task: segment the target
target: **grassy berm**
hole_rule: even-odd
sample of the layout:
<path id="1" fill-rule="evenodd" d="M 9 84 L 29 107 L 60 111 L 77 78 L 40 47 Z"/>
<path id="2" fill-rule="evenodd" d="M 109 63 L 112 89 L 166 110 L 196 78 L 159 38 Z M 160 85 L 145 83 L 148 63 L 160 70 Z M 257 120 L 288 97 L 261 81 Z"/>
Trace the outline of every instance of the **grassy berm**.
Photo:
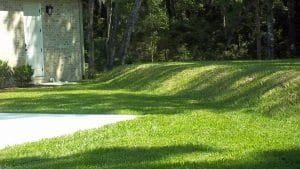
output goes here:
<path id="1" fill-rule="evenodd" d="M 31 168 L 42 169 L 63 168 L 90 169 L 94 168 L 105 169 L 275 169 L 300 169 L 300 60 L 284 60 L 282 61 L 251 61 L 217 62 L 166 63 L 156 64 L 142 64 L 119 67 L 110 72 L 100 74 L 96 81 L 84 81 L 78 84 L 60 87 L 47 87 L 19 88 L 0 90 L 0 112 L 57 113 L 92 114 L 132 114 L 141 115 L 136 120 L 124 122 L 102 128 L 78 132 L 72 135 L 6 148 L 0 151 L 0 169 L 6 169 L 17 168 L 22 169 Z"/>

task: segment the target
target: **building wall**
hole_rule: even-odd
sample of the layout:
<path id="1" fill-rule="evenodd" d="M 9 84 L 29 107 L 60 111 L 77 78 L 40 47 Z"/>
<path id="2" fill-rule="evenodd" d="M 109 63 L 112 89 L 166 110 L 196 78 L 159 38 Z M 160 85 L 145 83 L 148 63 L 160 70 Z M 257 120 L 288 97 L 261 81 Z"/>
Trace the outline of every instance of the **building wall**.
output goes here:
<path id="1" fill-rule="evenodd" d="M 82 55 L 81 49 L 80 16 L 79 5 L 78 0 L 47 0 L 43 2 L 42 6 L 43 16 L 44 49 L 45 63 L 45 72 L 48 76 L 48 78 L 52 77 L 58 80 L 78 80 L 82 78 L 81 67 L 81 53 Z M 46 11 L 45 6 L 50 3 L 54 8 L 53 16 L 48 16 L 45 11 Z"/>
<path id="2" fill-rule="evenodd" d="M 22 3 L 19 3 L 19 0 L 0 0 L 0 59 L 8 61 L 10 66 L 15 66 L 23 64 L 25 61 L 25 44 L 24 31 L 23 18 Z"/>
<path id="3" fill-rule="evenodd" d="M 58 81 L 71 81 L 80 80 L 82 77 L 82 40 L 80 8 L 80 0 L 35 0 L 41 3 L 42 9 L 43 36 L 45 73 L 44 81 L 48 82 L 51 77 Z M 24 64 L 26 59 L 25 54 L 23 15 L 23 3 L 30 0 L 0 0 L 0 59 L 9 61 L 10 66 L 14 66 Z M 46 15 L 46 5 L 52 5 L 54 8 L 52 16 Z"/>

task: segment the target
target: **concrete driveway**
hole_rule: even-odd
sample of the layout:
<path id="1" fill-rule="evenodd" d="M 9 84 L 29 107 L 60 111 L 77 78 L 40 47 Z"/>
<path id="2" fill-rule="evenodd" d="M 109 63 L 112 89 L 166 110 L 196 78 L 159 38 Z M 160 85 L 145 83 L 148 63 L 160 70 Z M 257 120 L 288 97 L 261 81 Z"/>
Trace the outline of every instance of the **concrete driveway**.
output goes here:
<path id="1" fill-rule="evenodd" d="M 116 123 L 121 121 L 132 120 L 137 116 L 127 115 L 68 115 L 46 114 L 31 114 L 9 113 L 0 113 L 0 149 L 13 145 L 37 141 L 45 138 L 49 138 L 71 134 L 77 131 L 88 129 L 97 128 L 109 124 Z"/>

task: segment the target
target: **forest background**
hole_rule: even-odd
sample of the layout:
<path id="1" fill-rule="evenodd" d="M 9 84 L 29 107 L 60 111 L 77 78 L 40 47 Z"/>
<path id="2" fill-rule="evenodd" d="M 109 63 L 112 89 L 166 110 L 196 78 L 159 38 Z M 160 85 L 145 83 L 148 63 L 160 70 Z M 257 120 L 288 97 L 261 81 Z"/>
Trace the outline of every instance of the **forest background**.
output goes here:
<path id="1" fill-rule="evenodd" d="M 300 54 L 300 0 L 243 0 L 124 0 L 120 1 L 114 0 L 83 0 L 84 11 L 85 53 L 90 78 L 98 71 L 111 70 L 114 66 L 125 64 L 155 62 L 182 61 L 225 60 L 233 60 L 276 59 L 299 58 Z"/>

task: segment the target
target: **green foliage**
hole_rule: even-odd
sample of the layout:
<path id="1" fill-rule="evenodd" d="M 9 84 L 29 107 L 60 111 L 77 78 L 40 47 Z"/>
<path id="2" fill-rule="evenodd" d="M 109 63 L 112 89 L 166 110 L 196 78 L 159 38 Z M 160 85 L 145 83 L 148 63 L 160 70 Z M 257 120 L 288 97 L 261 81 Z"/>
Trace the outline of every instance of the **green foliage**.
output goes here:
<path id="1" fill-rule="evenodd" d="M 92 79 L 96 78 L 97 70 L 95 70 L 89 69 L 89 66 L 86 62 L 85 65 L 86 78 L 91 79 Z"/>
<path id="2" fill-rule="evenodd" d="M 187 44 L 183 44 L 183 45 L 178 47 L 177 50 L 177 55 L 175 57 L 176 60 L 181 61 L 188 61 L 192 60 L 191 55 L 191 53 L 188 49 L 186 45 Z"/>
<path id="3" fill-rule="evenodd" d="M 13 68 L 14 72 L 13 74 L 14 78 L 15 82 L 16 82 L 17 86 L 19 86 L 23 87 L 27 85 L 31 82 L 31 78 L 34 72 L 33 71 L 32 67 L 30 65 L 26 64 L 21 66 Z"/>
<path id="4" fill-rule="evenodd" d="M 195 0 L 186 0 L 176 1 L 174 8 L 174 16 L 168 15 L 168 9 L 166 1 L 156 0 L 144 0 L 142 7 L 139 13 L 139 19 L 136 25 L 133 33 L 128 51 L 127 63 L 154 62 L 162 61 L 205 60 L 227 60 L 256 59 L 256 51 L 255 12 L 255 5 L 254 1 L 246 0 L 217 0 L 213 1 Z M 275 58 L 286 58 L 291 57 L 289 50 L 288 30 L 289 30 L 287 22 L 288 18 L 288 10 L 286 1 L 280 0 L 274 1 L 274 20 Z M 105 49 L 106 33 L 106 24 L 105 5 L 103 5 L 102 13 L 96 12 L 95 19 L 96 63 L 98 70 L 104 70 L 106 63 L 106 53 Z M 119 4 L 119 11 L 120 17 L 116 39 L 116 51 L 118 50 L 120 41 L 127 22 L 128 17 L 133 5 L 133 0 L 114 1 Z M 265 1 L 260 1 L 260 12 L 262 43 L 262 59 L 266 59 L 267 34 L 266 33 L 267 28 L 266 21 L 267 15 Z M 300 56 L 300 42 L 296 39 L 298 51 L 299 52 L 295 54 Z M 299 9 L 295 15 L 295 22 L 299 20 L 300 14 Z M 120 63 L 119 58 L 115 57 L 115 66 Z"/>
<path id="5" fill-rule="evenodd" d="M 10 67 L 9 68 L 8 63 L 0 60 L 0 86 L 1 88 L 3 84 L 4 86 L 6 82 L 7 84 L 7 81 L 11 79 L 12 75 L 12 71 Z"/>

